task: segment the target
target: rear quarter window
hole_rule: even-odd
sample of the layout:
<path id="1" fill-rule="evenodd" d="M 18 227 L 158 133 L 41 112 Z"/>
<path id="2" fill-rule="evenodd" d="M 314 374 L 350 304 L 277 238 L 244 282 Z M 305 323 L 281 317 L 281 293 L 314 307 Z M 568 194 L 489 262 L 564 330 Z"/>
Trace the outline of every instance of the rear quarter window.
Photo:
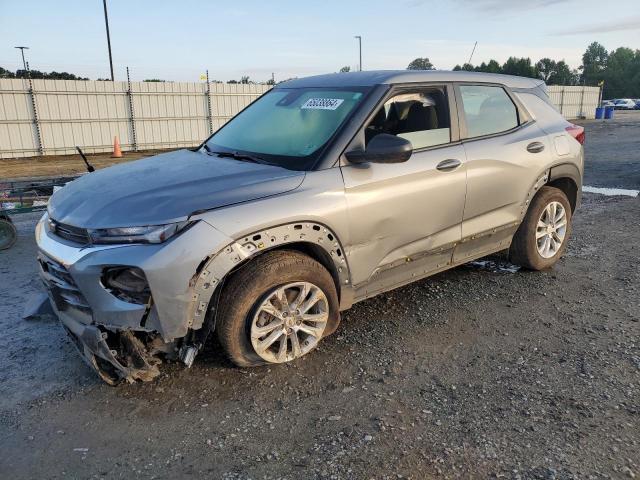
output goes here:
<path id="1" fill-rule="evenodd" d="M 552 131 L 563 131 L 568 123 L 546 96 L 546 98 L 538 94 L 533 88 L 529 90 L 523 90 L 514 92 L 517 97 L 536 121 L 542 129 L 548 133 Z"/>
<path id="2" fill-rule="evenodd" d="M 460 89 L 463 107 L 463 112 L 467 128 L 467 137 L 471 138 L 503 132 L 514 128 L 519 125 L 517 108 L 503 88 L 495 86 L 461 85 Z"/>

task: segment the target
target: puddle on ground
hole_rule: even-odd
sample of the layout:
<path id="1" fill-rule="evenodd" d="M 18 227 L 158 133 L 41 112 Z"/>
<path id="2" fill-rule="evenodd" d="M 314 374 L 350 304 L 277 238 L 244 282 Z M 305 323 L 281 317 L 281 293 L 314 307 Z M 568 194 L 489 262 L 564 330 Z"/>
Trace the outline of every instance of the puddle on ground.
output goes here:
<path id="1" fill-rule="evenodd" d="M 515 273 L 519 271 L 521 267 L 510 263 L 506 261 L 492 260 L 477 260 L 465 264 L 466 267 L 471 268 L 487 271 L 495 273 Z"/>

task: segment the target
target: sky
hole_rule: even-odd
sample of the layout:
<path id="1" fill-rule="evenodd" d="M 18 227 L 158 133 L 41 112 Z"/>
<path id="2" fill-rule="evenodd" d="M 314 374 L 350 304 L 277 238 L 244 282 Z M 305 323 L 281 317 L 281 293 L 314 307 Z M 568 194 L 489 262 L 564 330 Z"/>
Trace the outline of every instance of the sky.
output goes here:
<path id="1" fill-rule="evenodd" d="M 266 81 L 274 73 L 276 80 L 337 71 L 343 66 L 358 67 L 358 44 L 355 35 L 362 35 L 363 69 L 404 69 L 415 57 L 428 57 L 438 69 L 449 69 L 468 60 L 474 44 L 478 42 L 472 63 L 477 64 L 494 58 L 503 63 L 509 56 L 530 57 L 534 62 L 543 57 L 564 60 L 574 68 L 580 66 L 582 54 L 590 42 L 599 41 L 609 50 L 622 46 L 640 50 L 640 0 L 509 0 L 313 0 L 228 1 L 107 0 L 115 74 L 115 80 L 126 80 L 126 66 L 130 67 L 132 80 L 158 78 L 166 80 L 196 82 L 207 68 L 211 78 L 225 81 L 247 75 L 254 81 Z M 30 46 L 25 53 L 31 69 L 65 71 L 90 78 L 109 78 L 109 68 L 102 0 L 0 0 L 0 66 L 12 70 L 23 67 L 20 52 L 13 46 Z"/>

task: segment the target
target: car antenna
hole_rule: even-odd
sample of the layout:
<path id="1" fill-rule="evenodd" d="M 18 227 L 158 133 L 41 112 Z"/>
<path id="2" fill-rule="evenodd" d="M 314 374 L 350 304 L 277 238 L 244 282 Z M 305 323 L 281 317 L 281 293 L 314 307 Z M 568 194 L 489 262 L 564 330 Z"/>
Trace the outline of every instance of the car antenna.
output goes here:
<path id="1" fill-rule="evenodd" d="M 84 162 L 89 173 L 90 173 L 96 170 L 95 169 L 88 161 L 85 155 L 79 146 L 75 146 L 76 149 L 81 156 Z"/>
<path id="2" fill-rule="evenodd" d="M 476 41 L 472 50 L 471 54 L 467 63 L 470 65 L 471 65 L 471 61 L 476 49 L 477 45 L 478 42 Z"/>

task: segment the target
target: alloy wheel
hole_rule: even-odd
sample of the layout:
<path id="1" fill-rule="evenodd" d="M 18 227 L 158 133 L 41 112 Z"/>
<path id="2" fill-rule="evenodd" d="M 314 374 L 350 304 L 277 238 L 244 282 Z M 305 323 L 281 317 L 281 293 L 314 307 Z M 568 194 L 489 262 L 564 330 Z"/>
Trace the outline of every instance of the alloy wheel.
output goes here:
<path id="1" fill-rule="evenodd" d="M 329 315 L 329 303 L 325 294 L 319 287 L 309 282 L 294 282 L 275 288 L 266 295 L 254 314 L 251 324 L 250 335 L 252 345 L 256 354 L 269 363 L 280 363 L 287 362 L 306 354 L 316 346 L 322 337 L 326 327 Z"/>
<path id="2" fill-rule="evenodd" d="M 536 230 L 536 244 L 538 252 L 542 258 L 551 258 L 557 254 L 563 243 L 566 235 L 568 218 L 565 207 L 559 201 L 551 201 L 542 212 L 538 220 Z"/>

